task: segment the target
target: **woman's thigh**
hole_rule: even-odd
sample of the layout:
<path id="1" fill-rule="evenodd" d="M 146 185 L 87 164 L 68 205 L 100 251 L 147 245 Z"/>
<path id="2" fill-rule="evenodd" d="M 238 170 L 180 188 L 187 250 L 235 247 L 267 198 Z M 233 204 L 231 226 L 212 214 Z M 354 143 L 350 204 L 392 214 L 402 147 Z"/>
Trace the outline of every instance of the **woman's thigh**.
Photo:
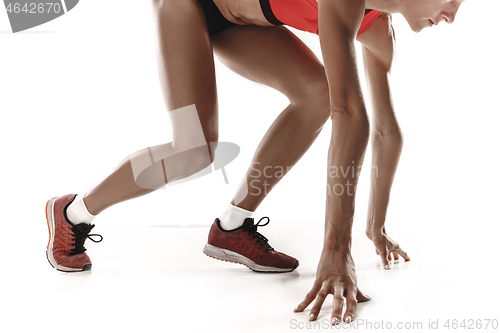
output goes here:
<path id="1" fill-rule="evenodd" d="M 234 26 L 212 37 L 212 43 L 214 51 L 220 61 L 233 71 L 251 80 L 274 88 L 286 95 L 293 102 L 299 100 L 318 98 L 328 99 L 328 87 L 324 67 L 312 51 L 296 36 L 286 28 L 282 26 L 270 27 L 250 26 Z"/>
<path id="2" fill-rule="evenodd" d="M 199 125 L 195 129 L 196 117 L 197 113 L 206 142 L 216 142 L 218 138 L 218 113 L 214 63 L 212 45 L 208 34 L 202 9 L 197 0 L 168 0 L 158 1 L 154 0 L 155 26 L 157 30 L 157 57 L 160 82 L 164 99 L 172 121 L 174 143 L 189 139 L 190 135 L 199 136 Z M 171 112 L 178 109 L 178 112 Z"/>

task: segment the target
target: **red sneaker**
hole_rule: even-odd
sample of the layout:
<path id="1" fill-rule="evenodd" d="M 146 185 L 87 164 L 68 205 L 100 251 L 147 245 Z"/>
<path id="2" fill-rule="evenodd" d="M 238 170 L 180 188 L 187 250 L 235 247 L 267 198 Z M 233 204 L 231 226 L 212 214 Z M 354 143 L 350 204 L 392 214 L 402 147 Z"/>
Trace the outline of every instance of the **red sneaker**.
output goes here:
<path id="1" fill-rule="evenodd" d="M 213 258 L 245 265 L 253 271 L 262 272 L 290 272 L 297 268 L 299 264 L 298 260 L 283 253 L 275 251 L 268 243 L 268 240 L 261 234 L 257 232 L 257 226 L 266 226 L 269 222 L 269 217 L 262 217 L 255 226 L 253 218 L 246 218 L 242 226 L 236 229 L 227 231 L 221 228 L 219 219 L 215 220 L 209 232 L 208 241 L 203 250 L 206 255 Z M 263 219 L 267 219 L 267 223 L 259 224 Z"/>
<path id="2" fill-rule="evenodd" d="M 77 194 L 68 194 L 63 196 L 51 198 L 46 205 L 46 216 L 49 233 L 49 240 L 46 253 L 49 263 L 58 270 L 68 272 L 91 270 L 92 264 L 90 259 L 85 252 L 84 241 L 88 238 L 95 242 L 102 242 L 102 236 L 96 234 L 88 235 L 94 226 L 86 223 L 74 224 L 67 219 L 66 211 L 68 206 L 72 203 Z M 99 236 L 100 240 L 94 240 L 89 236 Z"/>

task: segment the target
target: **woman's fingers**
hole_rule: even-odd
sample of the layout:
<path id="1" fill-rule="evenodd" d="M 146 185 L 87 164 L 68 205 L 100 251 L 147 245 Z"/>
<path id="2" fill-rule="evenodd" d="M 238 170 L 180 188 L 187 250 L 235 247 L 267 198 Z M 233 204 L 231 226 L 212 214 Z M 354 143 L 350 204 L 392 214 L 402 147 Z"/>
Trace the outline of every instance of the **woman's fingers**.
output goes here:
<path id="1" fill-rule="evenodd" d="M 409 261 L 411 259 L 406 252 L 402 250 L 400 246 L 386 235 L 381 237 L 380 236 L 377 240 L 373 240 L 376 250 L 377 255 L 381 257 L 382 264 L 385 269 L 390 269 L 390 262 L 392 259 L 397 260 L 401 257 L 403 257 L 405 261 Z"/>
<path id="2" fill-rule="evenodd" d="M 334 290 L 333 309 L 331 319 L 332 326 L 333 325 L 337 324 L 335 323 L 341 321 L 342 313 L 344 302 L 344 287 L 339 283 L 335 285 Z"/>
<path id="3" fill-rule="evenodd" d="M 358 301 L 357 300 L 357 292 L 351 289 L 347 290 L 346 299 L 346 310 L 344 316 L 344 322 L 350 323 L 353 320 L 356 313 L 357 305 Z"/>
<path id="4" fill-rule="evenodd" d="M 388 258 L 389 254 L 387 249 L 385 246 L 379 249 L 378 250 L 378 251 L 380 254 L 381 259 L 384 269 L 390 269 L 390 266 Z"/>
<path id="5" fill-rule="evenodd" d="M 334 325 L 342 320 L 342 315 L 344 304 L 344 293 L 345 291 L 346 307 L 344 317 L 344 322 L 350 322 L 355 318 L 358 302 L 365 302 L 370 300 L 371 298 L 363 293 L 359 290 L 355 290 L 356 286 L 345 289 L 341 283 L 339 283 L 332 289 L 331 285 L 324 283 L 322 285 L 316 282 L 311 290 L 304 299 L 294 310 L 296 312 L 302 312 L 310 304 L 315 300 L 314 304 L 310 312 L 308 319 L 310 321 L 315 321 L 318 317 L 325 300 L 329 294 L 333 294 L 333 309 L 331 319 L 332 325 Z"/>
<path id="6" fill-rule="evenodd" d="M 312 289 L 310 291 L 305 297 L 303 301 L 294 309 L 294 312 L 301 312 L 315 299 L 317 294 L 321 287 L 321 284 L 315 282 Z"/>
<path id="7" fill-rule="evenodd" d="M 365 294 L 358 289 L 357 292 L 356 297 L 359 303 L 360 302 L 365 302 L 371 300 L 371 297 Z"/>
<path id="8" fill-rule="evenodd" d="M 406 252 L 404 251 L 398 246 L 398 250 L 397 248 L 396 253 L 402 256 L 405 260 L 406 261 L 410 261 L 410 258 Z"/>
<path id="9" fill-rule="evenodd" d="M 323 286 L 317 294 L 316 296 L 316 300 L 311 310 L 310 314 L 308 318 L 309 321 L 313 321 L 316 320 L 323 304 L 328 294 L 331 293 L 328 287 L 324 287 L 326 286 L 324 284 Z"/>

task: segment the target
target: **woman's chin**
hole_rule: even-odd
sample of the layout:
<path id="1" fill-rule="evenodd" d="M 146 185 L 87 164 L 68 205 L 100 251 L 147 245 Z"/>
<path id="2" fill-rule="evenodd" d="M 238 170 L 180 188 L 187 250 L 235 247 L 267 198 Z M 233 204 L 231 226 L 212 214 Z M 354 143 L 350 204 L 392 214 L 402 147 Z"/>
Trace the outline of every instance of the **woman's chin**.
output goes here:
<path id="1" fill-rule="evenodd" d="M 425 27 L 426 29 L 426 26 L 424 26 L 421 24 L 410 24 L 410 28 L 413 29 L 411 30 L 417 33 L 421 32 Z"/>

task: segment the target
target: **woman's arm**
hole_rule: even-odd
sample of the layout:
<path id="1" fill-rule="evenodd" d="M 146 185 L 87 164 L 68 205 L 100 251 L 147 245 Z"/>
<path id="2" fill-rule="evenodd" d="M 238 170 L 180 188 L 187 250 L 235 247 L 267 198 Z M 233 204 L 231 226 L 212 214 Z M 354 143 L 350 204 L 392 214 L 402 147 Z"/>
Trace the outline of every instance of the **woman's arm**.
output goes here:
<path id="1" fill-rule="evenodd" d="M 365 66 L 365 71 L 372 102 L 372 132 L 371 136 L 372 146 L 371 187 L 366 232 L 367 236 L 374 242 L 378 253 L 381 257 L 384 268 L 389 269 L 390 267 L 388 259 L 391 251 L 397 260 L 400 254 L 405 260 L 410 260 L 407 254 L 386 234 L 384 226 L 391 188 L 403 145 L 403 137 L 394 112 L 388 79 L 392 63 L 394 50 L 394 32 L 392 27 L 390 14 L 382 14 L 366 32 L 357 38 L 363 45 L 363 59 Z"/>
<path id="2" fill-rule="evenodd" d="M 354 46 L 355 38 L 363 17 L 365 6 L 364 0 L 319 0 L 319 36 L 330 93 L 331 114 L 333 122 L 331 140 L 328 157 L 327 200 L 324 244 L 313 287 L 295 311 L 302 311 L 316 298 L 308 320 L 316 320 L 327 294 L 334 294 L 334 301 L 332 315 L 332 321 L 341 321 L 344 294 L 347 302 L 344 321 L 351 321 L 355 314 L 358 300 L 362 301 L 369 299 L 358 290 L 354 265 L 350 252 L 351 242 L 351 233 L 354 210 L 354 196 L 358 178 L 358 171 L 362 163 L 369 135 L 369 124 L 359 83 Z"/>

